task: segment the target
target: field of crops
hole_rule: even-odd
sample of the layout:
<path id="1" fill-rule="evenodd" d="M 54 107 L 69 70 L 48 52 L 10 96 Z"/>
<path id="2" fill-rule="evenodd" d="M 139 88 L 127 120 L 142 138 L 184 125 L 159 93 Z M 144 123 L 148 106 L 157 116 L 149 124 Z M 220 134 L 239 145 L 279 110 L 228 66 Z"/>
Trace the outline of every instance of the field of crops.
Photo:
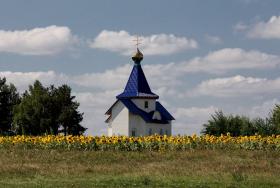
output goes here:
<path id="1" fill-rule="evenodd" d="M 274 135 L 267 137 L 256 135 L 252 136 L 234 137 L 229 135 L 213 136 L 208 135 L 202 136 L 161 136 L 157 135 L 142 137 L 126 137 L 122 136 L 116 137 L 96 136 L 47 136 L 14 136 L 0 137 L 0 187 L 117 187 L 237 187 L 280 187 L 280 135 Z"/>
<path id="2" fill-rule="evenodd" d="M 172 151 L 177 150 L 200 149 L 236 149 L 259 150 L 271 150 L 280 151 L 280 135 L 275 135 L 263 137 L 259 135 L 234 137 L 228 135 L 214 136 L 210 135 L 198 136 L 194 135 L 190 136 L 161 136 L 157 135 L 141 137 L 132 137 L 118 136 L 110 137 L 102 136 L 98 137 L 88 136 L 55 136 L 51 135 L 43 136 L 16 136 L 0 137 L 0 148 L 15 147 L 27 148 L 50 149 L 62 149 L 97 150 L 105 151 L 103 150 L 124 151 Z"/>

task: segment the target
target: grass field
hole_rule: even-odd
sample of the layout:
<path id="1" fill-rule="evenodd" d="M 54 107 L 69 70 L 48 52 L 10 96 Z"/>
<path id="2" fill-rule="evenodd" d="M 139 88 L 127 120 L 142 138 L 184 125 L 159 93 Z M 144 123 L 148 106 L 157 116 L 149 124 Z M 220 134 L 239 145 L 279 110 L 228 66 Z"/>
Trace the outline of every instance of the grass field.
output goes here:
<path id="1" fill-rule="evenodd" d="M 1 187 L 104 187 L 280 187 L 280 151 L 257 151 L 235 150 L 200 150 L 157 152 L 151 152 L 145 151 L 141 152 L 109 151 L 76 151 L 37 149 L 19 149 L 12 148 L 8 149 L 0 149 L 0 183 Z"/>

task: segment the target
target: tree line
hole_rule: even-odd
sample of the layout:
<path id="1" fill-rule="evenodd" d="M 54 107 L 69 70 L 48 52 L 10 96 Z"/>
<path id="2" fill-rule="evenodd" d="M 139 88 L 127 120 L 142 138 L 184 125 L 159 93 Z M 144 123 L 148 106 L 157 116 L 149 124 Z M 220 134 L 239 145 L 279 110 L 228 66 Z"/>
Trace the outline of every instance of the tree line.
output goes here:
<path id="1" fill-rule="evenodd" d="M 71 89 L 68 85 L 64 85 L 57 87 L 51 85 L 48 87 L 43 86 L 41 82 L 37 80 L 22 94 L 19 94 L 16 87 L 12 84 L 8 84 L 5 78 L 0 78 L 0 135 L 37 135 L 52 134 L 56 135 L 60 133 L 67 135 L 79 135 L 85 132 L 86 128 L 81 125 L 83 118 L 83 113 L 79 112 L 79 104 L 71 93 Z M 229 133 L 233 136 L 248 135 L 255 135 L 253 134 L 265 135 L 280 134 L 280 105 L 275 105 L 267 118 L 259 118 L 251 119 L 248 117 L 240 115 L 226 115 L 221 111 L 216 111 L 207 122 L 203 126 L 202 134 L 220 135 Z"/>
<path id="2" fill-rule="evenodd" d="M 226 115 L 221 111 L 217 111 L 213 114 L 212 114 L 210 119 L 203 125 L 204 129 L 200 132 L 204 134 L 216 135 L 216 136 L 229 133 L 233 136 L 247 136 L 256 134 L 266 136 L 275 134 L 276 135 L 280 135 L 280 105 L 276 105 L 270 112 L 268 117 L 264 118 L 258 118 L 250 119 L 249 117 L 237 115 Z"/>
<path id="3" fill-rule="evenodd" d="M 68 85 L 64 85 L 57 87 L 51 85 L 48 87 L 44 87 L 37 79 L 21 96 L 18 92 L 16 88 L 13 84 L 7 84 L 6 78 L 0 78 L 0 135 L 37 135 L 52 134 L 56 135 L 60 133 L 64 134 L 79 135 L 84 133 L 86 129 L 80 124 L 83 119 L 83 113 L 78 111 L 79 103 L 75 100 L 75 96 L 72 96 L 71 89 Z"/>

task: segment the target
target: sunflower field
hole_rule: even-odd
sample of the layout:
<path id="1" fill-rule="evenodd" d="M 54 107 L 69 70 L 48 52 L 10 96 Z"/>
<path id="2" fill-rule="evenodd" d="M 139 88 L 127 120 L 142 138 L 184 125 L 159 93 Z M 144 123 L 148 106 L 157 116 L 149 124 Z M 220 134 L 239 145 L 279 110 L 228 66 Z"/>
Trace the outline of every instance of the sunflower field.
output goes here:
<path id="1" fill-rule="evenodd" d="M 0 148 L 18 147 L 22 148 L 53 149 L 66 149 L 71 150 L 75 149 L 82 150 L 99 150 L 103 151 L 107 150 L 128 151 L 158 151 L 200 149 L 235 149 L 258 150 L 273 150 L 280 151 L 280 135 L 267 136 L 263 137 L 259 135 L 233 137 L 229 134 L 218 136 L 207 135 L 199 136 L 195 135 L 189 136 L 162 136 L 158 135 L 139 137 L 113 136 L 114 137 L 98 136 L 56 136 L 52 135 L 40 136 L 10 136 L 0 137 Z"/>

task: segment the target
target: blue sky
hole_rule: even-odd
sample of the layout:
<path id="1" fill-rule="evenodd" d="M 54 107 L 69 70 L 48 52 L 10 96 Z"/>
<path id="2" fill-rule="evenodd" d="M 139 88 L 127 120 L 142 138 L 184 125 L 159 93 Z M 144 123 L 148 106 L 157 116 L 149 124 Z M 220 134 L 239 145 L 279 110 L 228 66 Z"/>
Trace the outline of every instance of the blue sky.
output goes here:
<path id="1" fill-rule="evenodd" d="M 220 0 L 186 0 L 166 1 L 162 0 L 122 1 L 71 1 L 67 0 L 55 1 L 17 1 L 1 1 L 0 12 L 0 76 L 5 76 L 11 82 L 15 83 L 21 92 L 37 78 L 47 85 L 52 84 L 59 85 L 65 83 L 69 84 L 81 105 L 80 110 L 85 112 L 83 124 L 88 128 L 88 134 L 106 134 L 106 129 L 104 112 L 114 101 L 116 96 L 124 87 L 130 72 L 132 64 L 130 57 L 135 48 L 133 40 L 137 34 L 142 40 L 140 48 L 144 54 L 143 68 L 154 92 L 160 95 L 160 99 L 176 118 L 173 128 L 173 134 L 186 134 L 199 133 L 201 126 L 215 110 L 222 109 L 225 113 L 245 114 L 251 117 L 266 116 L 275 103 L 279 103 L 280 79 L 279 73 L 280 55 L 279 43 L 280 39 L 280 1 L 274 0 L 234 0 L 230 1 Z"/>

